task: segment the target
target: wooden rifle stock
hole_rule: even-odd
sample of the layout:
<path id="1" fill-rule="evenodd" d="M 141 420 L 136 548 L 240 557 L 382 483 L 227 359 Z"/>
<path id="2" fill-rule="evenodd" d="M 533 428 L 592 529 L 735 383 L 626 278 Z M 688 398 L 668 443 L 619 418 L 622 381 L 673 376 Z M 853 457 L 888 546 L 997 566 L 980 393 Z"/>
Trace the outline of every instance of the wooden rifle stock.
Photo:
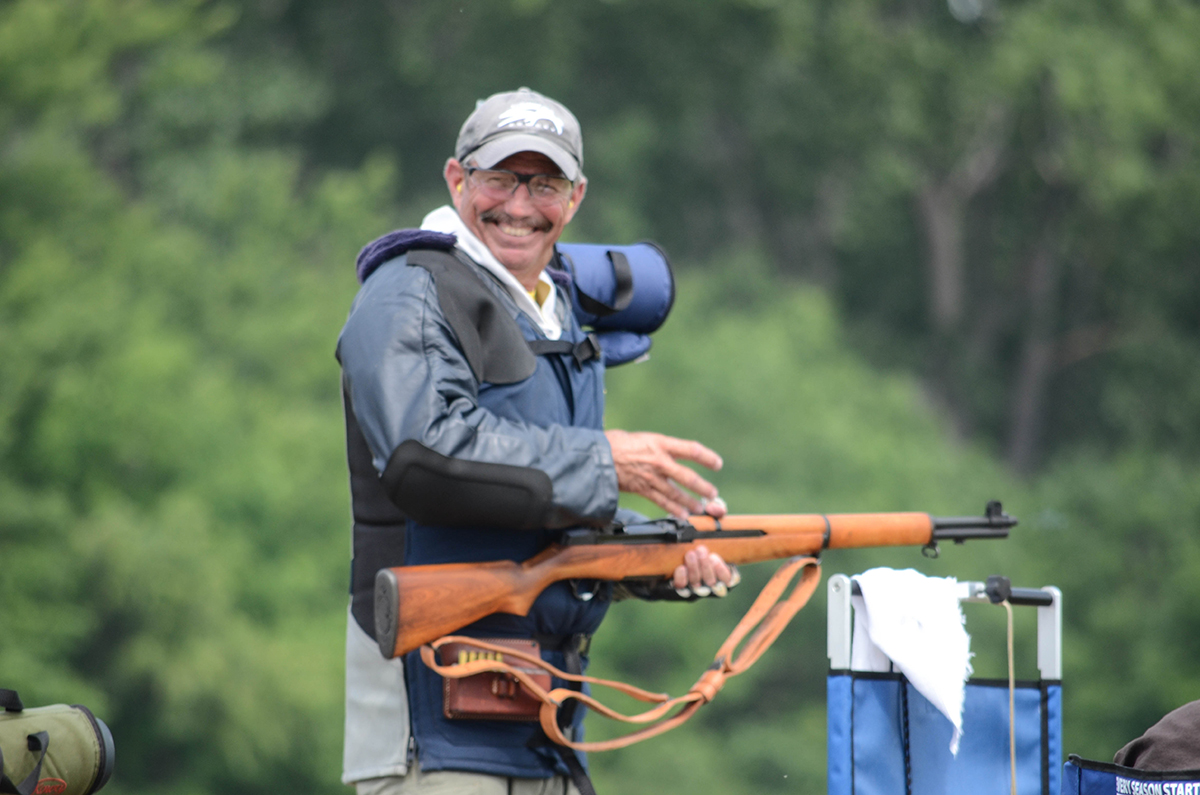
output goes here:
<path id="1" fill-rule="evenodd" d="M 379 570 L 375 590 L 376 637 L 384 657 L 397 657 L 491 614 L 501 612 L 525 616 L 540 593 L 554 582 L 573 579 L 620 580 L 629 578 L 670 577 L 688 551 L 702 544 L 730 563 L 740 564 L 819 553 L 823 549 L 918 545 L 936 550 L 937 541 L 985 537 L 1006 537 L 1015 520 L 1003 513 L 999 502 L 991 502 L 984 517 L 935 518 L 925 513 L 730 515 L 718 520 L 701 514 L 685 520 L 667 519 L 612 531 L 577 530 L 565 532 L 563 540 L 524 562 L 501 561 L 403 566 Z"/>

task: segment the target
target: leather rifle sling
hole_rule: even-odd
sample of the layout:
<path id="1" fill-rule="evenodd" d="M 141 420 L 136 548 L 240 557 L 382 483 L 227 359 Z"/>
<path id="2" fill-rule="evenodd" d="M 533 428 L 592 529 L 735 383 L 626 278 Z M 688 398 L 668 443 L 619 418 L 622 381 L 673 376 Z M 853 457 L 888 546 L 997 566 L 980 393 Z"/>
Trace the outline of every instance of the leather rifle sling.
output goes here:
<path id="1" fill-rule="evenodd" d="M 626 683 L 564 672 L 535 656 L 466 636 L 446 636 L 420 648 L 421 659 L 430 668 L 444 677 L 461 678 L 485 672 L 505 673 L 520 681 L 527 690 L 543 702 L 539 718 L 542 728 L 552 743 L 586 752 L 618 749 L 663 733 L 684 723 L 704 704 L 712 700 L 727 679 L 749 669 L 774 641 L 794 616 L 811 598 L 820 581 L 820 564 L 814 557 L 795 557 L 784 563 L 772 576 L 746 614 L 718 650 L 713 663 L 684 695 L 672 698 L 667 694 L 650 692 Z M 547 692 L 522 671 L 497 660 L 479 660 L 458 664 L 442 665 L 437 662 L 435 650 L 450 642 L 468 643 L 483 650 L 499 652 L 543 669 L 560 679 L 608 687 L 641 701 L 658 705 L 638 715 L 624 715 L 575 689 L 555 688 Z M 559 708 L 573 698 L 608 718 L 632 724 L 648 724 L 643 728 L 614 739 L 592 742 L 574 742 L 565 737 L 556 719 Z M 785 599 L 784 594 L 798 572 L 801 576 Z M 745 645 L 734 655 L 744 639 Z"/>

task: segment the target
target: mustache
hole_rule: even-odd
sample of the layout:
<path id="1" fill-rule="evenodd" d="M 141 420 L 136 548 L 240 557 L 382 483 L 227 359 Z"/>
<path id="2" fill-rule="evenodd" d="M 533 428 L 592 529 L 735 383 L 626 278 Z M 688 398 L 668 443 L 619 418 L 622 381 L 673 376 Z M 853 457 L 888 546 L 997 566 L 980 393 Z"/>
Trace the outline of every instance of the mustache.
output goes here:
<path id="1" fill-rule="evenodd" d="M 549 232 L 552 228 L 551 222 L 543 217 L 531 217 L 518 219 L 498 208 L 493 208 L 481 213 L 479 217 L 482 222 L 502 224 L 513 226 L 527 225 L 540 232 Z"/>

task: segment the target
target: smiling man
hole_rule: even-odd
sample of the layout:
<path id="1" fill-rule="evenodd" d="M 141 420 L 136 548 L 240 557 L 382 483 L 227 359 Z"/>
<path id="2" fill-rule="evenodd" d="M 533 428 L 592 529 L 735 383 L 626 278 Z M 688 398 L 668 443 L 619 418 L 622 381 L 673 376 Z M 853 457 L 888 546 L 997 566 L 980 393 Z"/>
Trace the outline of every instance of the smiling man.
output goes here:
<path id="1" fill-rule="evenodd" d="M 564 227 L 572 218 L 586 191 L 586 179 L 580 178 L 574 183 L 561 173 L 559 166 L 547 156 L 536 152 L 522 151 L 505 158 L 488 169 L 463 164 L 457 159 L 448 160 L 445 175 L 459 218 L 509 272 L 529 290 L 534 287 L 553 253 L 553 248 Z M 519 189 L 522 182 L 528 187 L 525 191 Z M 464 192 L 464 184 L 472 189 Z"/>
<path id="2" fill-rule="evenodd" d="M 586 196 L 581 132 L 574 116 L 560 104 L 526 88 L 488 97 L 468 118 L 443 172 L 453 205 L 433 210 L 418 229 L 392 232 L 364 247 L 356 266 L 362 285 L 339 340 L 354 522 L 350 617 L 347 636 L 346 723 L 343 780 L 364 795 L 380 793 L 591 793 L 582 760 L 568 749 L 551 746 L 532 715 L 521 713 L 510 694 L 494 695 L 464 711 L 439 677 L 411 653 L 402 659 L 383 659 L 374 640 L 374 575 L 385 566 L 528 559 L 556 540 L 564 529 L 630 519 L 616 504 L 619 490 L 643 495 L 674 515 L 726 512 L 715 488 L 680 459 L 718 470 L 722 459 L 697 441 L 603 428 L 604 368 L 594 342 L 575 321 L 568 293 L 546 274 L 560 236 Z M 521 644 L 561 669 L 582 671 L 591 637 L 615 595 L 611 584 L 573 581 L 553 584 L 539 596 L 528 615 L 493 614 L 455 633 Z M 623 592 L 644 598 L 689 598 L 722 594 L 737 581 L 737 571 L 701 548 L 682 557 L 672 579 Z M 568 729 L 581 737 L 581 709 Z"/>

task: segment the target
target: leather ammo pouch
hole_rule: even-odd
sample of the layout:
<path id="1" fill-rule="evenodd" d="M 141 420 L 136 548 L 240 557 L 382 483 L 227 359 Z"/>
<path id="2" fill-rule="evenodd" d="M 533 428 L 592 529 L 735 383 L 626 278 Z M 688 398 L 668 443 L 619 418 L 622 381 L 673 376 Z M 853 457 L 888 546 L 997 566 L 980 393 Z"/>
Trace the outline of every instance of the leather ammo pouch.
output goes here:
<path id="1" fill-rule="evenodd" d="M 444 713 L 448 719 L 473 719 L 527 721 L 537 721 L 542 701 L 534 696 L 512 675 L 500 672 L 484 672 L 458 679 L 446 677 L 443 681 Z M 552 686 L 550 674 L 519 659 L 496 652 L 483 650 L 466 643 L 455 642 L 443 645 L 439 650 L 442 666 L 481 660 L 499 660 L 527 674 L 547 692 Z M 532 656 L 540 656 L 540 645 L 533 639 L 489 639 L 488 643 L 509 647 Z"/>
<path id="2" fill-rule="evenodd" d="M 0 761 L 0 792 L 30 795 L 86 795 L 102 788 L 112 774 L 114 760 L 114 744 L 108 727 L 84 706 L 60 704 L 25 710 L 15 690 L 0 690 Z"/>

